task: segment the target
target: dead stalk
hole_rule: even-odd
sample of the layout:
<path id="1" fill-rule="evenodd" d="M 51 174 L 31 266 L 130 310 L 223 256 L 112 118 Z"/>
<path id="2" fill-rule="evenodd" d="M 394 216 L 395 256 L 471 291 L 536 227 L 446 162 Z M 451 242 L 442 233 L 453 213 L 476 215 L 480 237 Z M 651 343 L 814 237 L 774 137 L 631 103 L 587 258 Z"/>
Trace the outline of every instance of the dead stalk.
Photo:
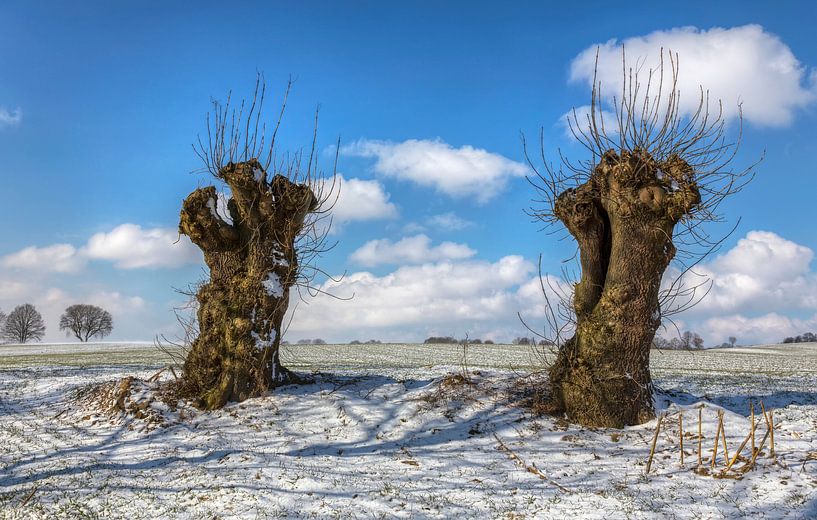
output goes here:
<path id="1" fill-rule="evenodd" d="M 749 440 L 753 433 L 750 432 L 740 445 L 738 449 L 724 471 L 724 472 L 728 472 L 737 460 L 741 452 Z"/>
<path id="2" fill-rule="evenodd" d="M 728 462 L 730 460 L 725 433 L 725 426 L 723 423 L 723 418 L 724 414 L 721 410 L 720 417 L 721 415 L 721 431 L 723 447 L 725 462 Z"/>
<path id="3" fill-rule="evenodd" d="M 682 467 L 684 464 L 684 449 L 683 442 L 684 438 L 683 423 L 683 410 L 679 414 L 679 426 L 680 448 L 680 463 Z"/>
<path id="4" fill-rule="evenodd" d="M 774 427 L 772 415 L 772 410 L 766 411 L 765 407 L 762 401 L 760 401 L 761 407 L 764 418 L 767 424 L 767 432 L 770 436 L 770 456 L 774 458 Z"/>
<path id="5" fill-rule="evenodd" d="M 658 418 L 654 435 L 652 440 L 650 454 L 647 462 L 645 474 L 649 474 L 656 446 L 661 424 L 664 417 L 663 413 Z"/>
<path id="6" fill-rule="evenodd" d="M 756 449 L 755 438 L 755 424 L 754 403 L 750 401 L 751 428 L 750 432 L 751 438 L 752 453 L 753 455 Z"/>
<path id="7" fill-rule="evenodd" d="M 702 466 L 702 413 L 703 405 L 697 410 L 699 411 L 698 416 L 698 467 Z"/>
<path id="8" fill-rule="evenodd" d="M 712 456 L 711 463 L 711 467 L 714 468 L 718 450 L 718 444 L 720 436 L 722 425 L 722 415 L 720 411 L 718 414 L 719 423 L 718 421 L 718 426 L 716 431 L 715 440 Z"/>

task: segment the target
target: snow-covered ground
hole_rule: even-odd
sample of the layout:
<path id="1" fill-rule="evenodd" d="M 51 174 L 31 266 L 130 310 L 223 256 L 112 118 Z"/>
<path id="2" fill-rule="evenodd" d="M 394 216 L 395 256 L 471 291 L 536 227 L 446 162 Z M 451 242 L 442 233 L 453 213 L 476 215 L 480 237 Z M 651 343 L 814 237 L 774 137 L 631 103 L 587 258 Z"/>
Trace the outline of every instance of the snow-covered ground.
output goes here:
<path id="1" fill-rule="evenodd" d="M 768 346 L 698 352 L 653 352 L 652 359 L 660 410 L 666 414 L 649 476 L 644 473 L 656 422 L 620 430 L 589 430 L 549 417 L 536 417 L 517 405 L 516 383 L 540 358 L 528 348 L 504 345 L 470 347 L 465 360 L 473 372 L 470 386 L 445 375 L 462 373 L 463 352 L 455 346 L 393 345 L 288 346 L 284 359 L 304 372 L 319 370 L 312 385 L 281 388 L 273 394 L 205 414 L 181 404 L 174 409 L 152 398 L 150 385 L 134 383 L 124 411 L 100 409 L 96 395 L 86 392 L 93 383 L 115 381 L 131 374 L 146 379 L 167 361 L 149 345 L 96 344 L 88 346 L 0 347 L 0 517 L 5 518 L 391 518 L 721 518 L 817 518 L 817 345 Z M 731 456 L 749 430 L 749 399 L 774 409 L 776 458 L 769 457 L 768 440 L 753 469 L 740 480 L 697 473 L 697 406 L 703 404 L 703 456 L 708 467 L 720 409 L 724 412 L 725 432 Z M 686 461 L 680 466 L 678 412 L 684 413 Z M 758 427 L 757 444 L 766 432 L 765 421 Z M 722 468 L 723 454 L 715 461 Z"/>

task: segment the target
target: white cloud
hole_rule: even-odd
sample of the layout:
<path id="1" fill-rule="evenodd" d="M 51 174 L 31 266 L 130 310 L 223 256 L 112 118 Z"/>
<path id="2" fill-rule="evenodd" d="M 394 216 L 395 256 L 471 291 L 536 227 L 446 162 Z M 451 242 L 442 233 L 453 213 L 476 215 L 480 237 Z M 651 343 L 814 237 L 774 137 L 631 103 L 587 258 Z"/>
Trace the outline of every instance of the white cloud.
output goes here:
<path id="1" fill-rule="evenodd" d="M 97 233 L 90 238 L 85 246 L 77 248 L 69 244 L 57 244 L 45 247 L 28 247 L 0 258 L 0 263 L 3 267 L 43 273 L 53 272 L 60 273 L 75 273 L 86 265 L 89 259 L 113 261 L 117 267 L 126 269 L 141 268 L 176 267 L 186 264 L 201 262 L 201 254 L 197 247 L 190 242 L 189 238 L 169 228 L 152 228 L 146 229 L 134 224 L 122 224 L 108 232 Z"/>
<path id="2" fill-rule="evenodd" d="M 342 153 L 349 155 L 376 158 L 375 171 L 381 175 L 414 182 L 420 185 L 433 187 L 439 191 L 453 197 L 472 197 L 479 203 L 485 203 L 501 192 L 510 178 L 525 176 L 528 171 L 527 166 L 500 155 L 467 145 L 457 148 L 439 140 L 421 140 L 411 139 L 400 143 L 371 140 L 361 140 L 343 148 Z"/>
<path id="3" fill-rule="evenodd" d="M 337 201 L 332 210 L 333 221 L 340 224 L 348 222 L 393 218 L 397 217 L 397 209 L 393 203 L 389 202 L 390 196 L 385 190 L 382 184 L 374 180 L 365 180 L 354 178 L 346 179 L 338 174 L 338 180 L 340 184 L 340 190 Z"/>
<path id="4" fill-rule="evenodd" d="M 516 311 L 526 311 L 526 301 L 517 295 L 518 286 L 530 280 L 535 265 L 519 256 L 507 256 L 494 263 L 479 261 L 429 263 L 418 266 L 403 266 L 381 277 L 365 272 L 352 273 L 338 282 L 330 281 L 321 286 L 322 290 L 341 298 L 353 296 L 350 300 L 341 300 L 323 295 L 317 297 L 297 311 L 289 331 L 289 337 L 323 337 L 334 340 L 376 337 L 383 340 L 412 341 L 439 334 L 478 337 L 503 340 L 525 332 L 516 315 Z"/>
<path id="5" fill-rule="evenodd" d="M 0 263 L 3 267 L 48 272 L 68 273 L 77 271 L 85 265 L 86 260 L 75 247 L 69 244 L 56 244 L 51 246 L 41 248 L 32 246 L 2 257 Z"/>
<path id="6" fill-rule="evenodd" d="M 711 281 L 711 290 L 699 304 L 681 315 L 689 327 L 702 333 L 708 344 L 719 344 L 732 334 L 745 342 L 781 341 L 784 336 L 806 332 L 810 322 L 790 317 L 780 313 L 795 314 L 811 313 L 817 310 L 817 274 L 809 268 L 814 255 L 812 250 L 769 231 L 750 231 L 733 248 L 709 262 L 695 267 L 694 272 L 685 276 L 685 285 L 691 287 L 707 279 Z M 668 272 L 665 281 L 677 275 L 675 271 Z"/>
<path id="7" fill-rule="evenodd" d="M 22 120 L 22 112 L 20 108 L 17 108 L 12 111 L 4 107 L 0 107 L 0 127 L 17 126 Z"/>
<path id="8" fill-rule="evenodd" d="M 436 246 L 431 246 L 431 240 L 428 236 L 421 234 L 415 236 L 403 238 L 395 243 L 388 239 L 371 240 L 351 254 L 350 259 L 358 264 L 369 267 L 383 264 L 430 263 L 442 260 L 458 260 L 472 257 L 477 252 L 463 244 L 459 244 L 451 242 L 444 242 Z"/>
<path id="9" fill-rule="evenodd" d="M 702 315 L 765 312 L 772 310 L 779 312 L 792 310 L 817 309 L 817 276 L 809 267 L 814 255 L 810 249 L 785 239 L 774 233 L 766 231 L 749 231 L 745 237 L 739 240 L 735 247 L 708 263 L 698 266 L 684 278 L 688 288 L 709 278 L 713 285 L 707 297 L 689 312 L 689 316 Z M 668 273 L 668 278 L 675 273 Z"/>
<path id="10" fill-rule="evenodd" d="M 634 68 L 642 64 L 640 75 L 643 84 L 649 68 L 657 69 L 661 49 L 679 54 L 680 63 L 678 88 L 681 92 L 680 109 L 688 114 L 696 109 L 699 97 L 699 85 L 710 92 L 710 99 L 722 99 L 726 117 L 737 117 L 739 103 L 743 102 L 743 114 L 746 120 L 762 125 L 784 126 L 790 123 L 796 111 L 817 102 L 817 74 L 800 63 L 791 50 L 780 38 L 757 25 L 747 25 L 738 27 L 703 30 L 691 26 L 654 32 L 646 35 L 592 45 L 580 53 L 570 65 L 570 80 L 592 84 L 597 48 L 599 52 L 598 80 L 602 82 L 603 95 L 607 97 L 620 96 L 622 83 L 621 45 L 624 45 L 629 66 Z M 665 76 L 669 71 L 669 64 L 665 62 Z"/>
<path id="11" fill-rule="evenodd" d="M 90 258 L 112 261 L 117 267 L 127 269 L 150 267 L 176 267 L 190 263 L 201 262 L 201 254 L 197 247 L 192 244 L 186 236 L 180 235 L 176 230 L 165 228 L 142 229 L 138 224 L 123 224 L 106 233 L 97 233 L 90 238 L 83 252 Z"/>
<path id="12" fill-rule="evenodd" d="M 468 228 L 473 225 L 473 222 L 464 219 L 451 212 L 449 212 L 430 216 L 426 221 L 432 227 L 445 231 L 457 231 Z"/>
<path id="13" fill-rule="evenodd" d="M 755 317 L 747 317 L 741 314 L 711 318 L 704 321 L 700 329 L 704 338 L 711 338 L 710 346 L 715 346 L 727 341 L 729 336 L 735 336 L 740 344 L 773 343 L 780 343 L 785 337 L 792 337 L 807 332 L 817 331 L 817 315 L 807 319 L 797 319 L 774 313 L 770 313 Z"/>

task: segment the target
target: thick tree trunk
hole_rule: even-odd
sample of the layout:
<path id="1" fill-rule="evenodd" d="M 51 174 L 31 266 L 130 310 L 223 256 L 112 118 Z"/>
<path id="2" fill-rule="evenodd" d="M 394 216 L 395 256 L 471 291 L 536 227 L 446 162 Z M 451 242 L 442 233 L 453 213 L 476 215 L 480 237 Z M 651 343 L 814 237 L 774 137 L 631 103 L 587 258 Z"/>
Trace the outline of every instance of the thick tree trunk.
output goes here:
<path id="1" fill-rule="evenodd" d="M 257 160 L 227 165 L 218 174 L 230 187 L 232 196 L 227 205 L 233 223 L 225 222 L 216 212 L 217 194 L 213 186 L 197 189 L 186 198 L 180 216 L 180 232 L 186 234 L 202 250 L 210 272 L 210 279 L 197 292 L 199 334 L 190 347 L 183 369 L 183 392 L 205 409 L 219 408 L 229 401 L 240 401 L 294 380 L 294 376 L 280 364 L 279 351 L 282 322 L 288 306 L 290 288 L 294 284 L 298 268 L 295 241 L 302 229 L 305 217 L 318 204 L 309 186 L 293 183 L 279 174 L 267 183 L 266 174 Z"/>
<path id="2" fill-rule="evenodd" d="M 582 277 L 575 287 L 573 304 L 577 320 L 575 335 L 561 348 L 550 371 L 551 393 L 555 410 L 566 414 L 570 420 L 592 427 L 620 427 L 644 422 L 654 415 L 649 360 L 651 344 L 660 322 L 659 293 L 663 273 L 675 254 L 672 238 L 674 225 L 701 200 L 688 165 L 675 156 L 659 164 L 647 153 L 637 150 L 620 155 L 608 150 L 585 184 L 560 194 L 555 205 L 555 213 L 579 243 Z"/>

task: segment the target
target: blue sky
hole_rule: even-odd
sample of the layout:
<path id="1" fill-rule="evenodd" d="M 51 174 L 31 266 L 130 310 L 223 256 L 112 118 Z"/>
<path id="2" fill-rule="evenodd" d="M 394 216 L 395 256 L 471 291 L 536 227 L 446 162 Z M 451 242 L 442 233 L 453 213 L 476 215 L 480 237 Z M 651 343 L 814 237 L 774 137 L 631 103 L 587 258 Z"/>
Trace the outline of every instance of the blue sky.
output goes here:
<path id="1" fill-rule="evenodd" d="M 817 248 L 814 165 L 817 112 L 817 52 L 812 28 L 817 9 L 812 2 L 787 3 L 785 9 L 758 2 L 687 2 L 683 10 L 589 2 L 571 4 L 460 2 L 394 2 L 198 3 L 195 8 L 170 2 L 4 2 L 0 10 L 0 176 L 4 195 L 0 210 L 0 310 L 29 301 L 44 310 L 50 341 L 65 337 L 55 328 L 61 309 L 80 300 L 106 304 L 116 316 L 115 340 L 145 340 L 174 330 L 172 307 L 182 299 L 173 291 L 203 276 L 201 258 L 175 236 L 180 201 L 208 178 L 190 173 L 200 166 L 190 146 L 203 127 L 210 99 L 249 94 L 257 70 L 267 76 L 272 114 L 290 75 L 297 78 L 279 143 L 283 150 L 309 145 L 314 107 L 321 105 L 319 136 L 324 167 L 331 168 L 331 145 L 340 136 L 343 148 L 338 169 L 348 188 L 341 221 L 332 236 L 339 244 L 320 261 L 325 271 L 348 276 L 335 292 L 356 295 L 350 303 L 321 298 L 299 309 L 287 338 L 420 340 L 431 334 L 484 336 L 504 341 L 524 332 L 515 312 L 541 321 L 540 295 L 534 290 L 538 254 L 546 272 L 558 275 L 562 261 L 573 254 L 572 244 L 541 233 L 524 213 L 534 194 L 524 177 L 520 132 L 534 137 L 542 126 L 547 150 L 583 156 L 559 120 L 569 109 L 589 103 L 589 84 L 577 71 L 582 52 L 614 39 L 646 55 L 667 42 L 681 55 L 681 75 L 735 104 L 738 96 L 745 106 L 744 144 L 737 162 L 746 164 L 766 151 L 755 182 L 725 205 L 727 219 L 742 222 L 718 257 L 703 266 L 716 283 L 711 302 L 680 318 L 681 324 L 700 331 L 708 343 L 719 343 L 732 333 L 748 343 L 817 328 L 817 279 L 812 259 Z M 726 43 L 729 51 L 712 57 L 712 42 Z"/>

